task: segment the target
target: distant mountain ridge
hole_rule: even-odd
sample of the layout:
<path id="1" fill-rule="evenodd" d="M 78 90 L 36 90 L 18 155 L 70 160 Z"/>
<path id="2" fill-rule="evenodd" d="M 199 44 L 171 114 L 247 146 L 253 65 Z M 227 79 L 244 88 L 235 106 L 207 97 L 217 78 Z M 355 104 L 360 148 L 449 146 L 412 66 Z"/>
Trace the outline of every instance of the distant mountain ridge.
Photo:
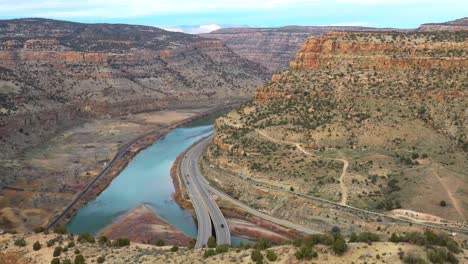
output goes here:
<path id="1" fill-rule="evenodd" d="M 167 31 L 154 27 L 117 24 L 87 24 L 36 18 L 0 20 L 0 132 L 3 142 L 2 148 L 11 150 L 25 143 L 37 142 L 36 137 L 51 135 L 65 123 L 76 124 L 78 118 L 102 116 L 119 116 L 134 113 L 164 109 L 170 107 L 204 107 L 232 100 L 244 100 L 252 96 L 256 87 L 269 77 L 266 68 L 238 56 L 220 40 L 203 38 L 199 36 Z M 17 131 L 28 131 L 28 136 L 24 136 Z M 6 146 L 12 144 L 16 147 Z"/>
<path id="2" fill-rule="evenodd" d="M 323 35 L 329 32 L 337 31 L 340 32 L 363 31 L 379 31 L 377 32 L 390 31 L 406 32 L 417 31 L 454 30 L 466 30 L 467 18 L 436 24 L 425 24 L 417 29 L 376 28 L 355 26 L 288 26 L 277 28 L 226 28 L 217 30 L 207 34 L 199 34 L 204 37 L 219 39 L 225 42 L 227 46 L 242 57 L 260 64 L 267 68 L 272 72 L 276 72 L 287 69 L 291 60 L 300 49 L 305 40 L 311 36 L 316 35 Z"/>

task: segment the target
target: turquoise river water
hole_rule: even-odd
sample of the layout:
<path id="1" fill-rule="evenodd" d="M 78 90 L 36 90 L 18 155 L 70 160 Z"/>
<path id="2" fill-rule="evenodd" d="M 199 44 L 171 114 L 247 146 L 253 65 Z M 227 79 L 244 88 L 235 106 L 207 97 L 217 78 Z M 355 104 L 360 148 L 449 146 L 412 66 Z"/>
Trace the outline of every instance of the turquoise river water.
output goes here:
<path id="1" fill-rule="evenodd" d="M 197 228 L 191 213 L 181 208 L 172 198 L 174 188 L 170 172 L 170 168 L 178 155 L 198 140 L 212 133 L 213 126 L 198 122 L 189 127 L 176 128 L 164 138 L 151 146 L 141 151 L 98 197 L 79 210 L 66 227 L 68 232 L 78 234 L 87 232 L 97 235 L 100 231 L 125 213 L 141 204 L 152 210 L 163 219 L 190 237 L 196 238 Z M 240 238 L 232 237 L 232 243 L 237 245 L 240 241 L 251 242 Z"/>

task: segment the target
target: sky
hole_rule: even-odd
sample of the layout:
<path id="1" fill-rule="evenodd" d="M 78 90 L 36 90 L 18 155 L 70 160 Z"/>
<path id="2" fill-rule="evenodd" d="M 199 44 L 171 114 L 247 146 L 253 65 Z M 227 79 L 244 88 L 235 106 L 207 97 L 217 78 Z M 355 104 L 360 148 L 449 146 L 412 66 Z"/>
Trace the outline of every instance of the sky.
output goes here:
<path id="1" fill-rule="evenodd" d="M 40 17 L 88 23 L 119 23 L 155 26 L 174 31 L 182 31 L 188 33 L 202 33 L 226 27 L 246 26 L 253 27 L 275 27 L 291 25 L 313 26 L 332 25 L 344 25 L 378 27 L 415 28 L 423 23 L 434 22 L 443 22 L 468 16 L 468 0 L 445 0 L 441 1 L 431 0 L 237 0 L 233 1 L 219 0 L 192 1 L 186 0 L 48 0 L 0 0 L 0 19 L 24 18 L 29 17 Z"/>

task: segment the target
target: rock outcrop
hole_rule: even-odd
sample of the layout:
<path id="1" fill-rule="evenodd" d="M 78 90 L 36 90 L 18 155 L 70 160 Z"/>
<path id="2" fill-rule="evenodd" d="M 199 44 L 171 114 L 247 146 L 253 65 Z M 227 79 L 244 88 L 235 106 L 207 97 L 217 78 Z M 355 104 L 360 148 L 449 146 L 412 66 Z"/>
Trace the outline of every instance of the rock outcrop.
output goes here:
<path id="1" fill-rule="evenodd" d="M 222 29 L 206 34 L 200 34 L 204 37 L 219 39 L 226 43 L 226 45 L 242 57 L 260 64 L 269 69 L 270 72 L 275 72 L 287 69 L 289 63 L 300 49 L 305 40 L 312 35 L 321 35 L 333 31 L 349 31 L 372 30 L 376 29 L 362 27 L 318 26 L 290 26 L 278 28 L 230 28 Z"/>
<path id="2" fill-rule="evenodd" d="M 339 33 L 333 32 L 325 35 L 325 36 L 313 37 L 307 40 L 300 51 L 290 65 L 291 69 L 303 69 L 336 68 L 345 65 L 355 68 L 380 69 L 387 69 L 417 67 L 422 69 L 464 67 L 468 67 L 468 59 L 463 56 L 458 56 L 454 57 L 454 54 L 464 54 L 468 49 L 468 41 L 457 41 L 458 38 L 466 38 L 466 33 L 462 32 L 457 34 L 447 34 L 441 33 L 433 35 L 435 39 L 426 38 L 426 35 L 413 33 L 409 34 L 403 34 L 394 32 L 382 33 L 359 32 L 357 33 Z"/>
<path id="3" fill-rule="evenodd" d="M 468 17 L 463 17 L 465 18 L 458 19 L 456 20 L 443 23 L 432 23 L 422 24 L 418 29 L 418 31 L 455 31 L 468 30 Z"/>

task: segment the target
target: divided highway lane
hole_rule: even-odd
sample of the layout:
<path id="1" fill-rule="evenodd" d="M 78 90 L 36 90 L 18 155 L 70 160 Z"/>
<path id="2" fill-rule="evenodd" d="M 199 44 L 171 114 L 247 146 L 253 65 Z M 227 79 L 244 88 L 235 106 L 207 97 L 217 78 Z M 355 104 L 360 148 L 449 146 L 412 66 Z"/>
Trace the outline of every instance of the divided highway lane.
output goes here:
<path id="1" fill-rule="evenodd" d="M 190 197 L 195 208 L 199 207 L 198 213 L 196 208 L 196 211 L 198 223 L 198 234 L 196 247 L 202 247 L 206 244 L 208 239 L 211 235 L 211 220 L 215 230 L 217 242 L 218 245 L 225 244 L 230 244 L 231 240 L 229 229 L 226 220 L 218 206 L 201 181 L 203 177 L 200 171 L 198 162 L 199 158 L 202 154 L 204 147 L 212 138 L 211 136 L 206 138 L 188 150 L 181 162 L 181 171 L 183 179 Z M 205 212 L 208 212 L 209 216 L 207 219 Z"/>
<path id="2" fill-rule="evenodd" d="M 187 152 L 182 161 L 180 166 L 180 170 L 184 184 L 185 184 L 187 191 L 194 207 L 198 225 L 197 239 L 196 241 L 195 248 L 202 248 L 206 246 L 208 239 L 211 235 L 212 231 L 212 227 L 210 217 L 205 202 L 204 202 L 198 186 L 195 184 L 191 183 L 190 174 L 190 166 L 188 165 L 188 161 L 190 158 L 190 152 L 191 151 Z"/>

